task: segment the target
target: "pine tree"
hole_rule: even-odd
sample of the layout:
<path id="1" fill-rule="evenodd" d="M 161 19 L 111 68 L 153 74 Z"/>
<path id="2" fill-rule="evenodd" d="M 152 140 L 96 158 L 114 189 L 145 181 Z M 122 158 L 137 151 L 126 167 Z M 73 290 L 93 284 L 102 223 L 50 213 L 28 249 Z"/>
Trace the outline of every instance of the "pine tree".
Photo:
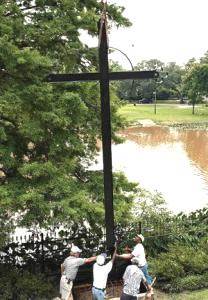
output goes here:
<path id="1" fill-rule="evenodd" d="M 95 83 L 50 85 L 46 80 L 48 73 L 54 73 L 91 71 L 97 69 L 97 60 L 96 49 L 90 49 L 80 41 L 80 30 L 84 30 L 93 36 L 97 35 L 97 24 L 101 11 L 101 4 L 94 0 L 3 0 L 0 5 L 0 155 L 0 217 L 7 233 L 13 221 L 17 225 L 46 227 L 54 224 L 66 222 L 69 226 L 75 223 L 81 224 L 86 220 L 93 226 L 103 222 L 103 197 L 101 180 L 103 175 L 99 172 L 89 172 L 87 168 L 94 158 L 98 150 L 96 144 L 97 140 L 100 136 L 100 115 L 99 86 Z M 117 218 L 125 220 L 128 216 L 127 212 L 132 199 L 125 196 L 125 190 L 134 190 L 135 186 L 128 183 L 122 176 L 118 174 L 115 178 L 117 209 Z M 123 9 L 110 4 L 109 9 L 110 24 L 114 23 L 121 27 L 130 25 L 129 21 L 122 16 Z M 111 98 L 113 135 L 122 123 L 116 112 L 119 103 L 113 93 Z"/>

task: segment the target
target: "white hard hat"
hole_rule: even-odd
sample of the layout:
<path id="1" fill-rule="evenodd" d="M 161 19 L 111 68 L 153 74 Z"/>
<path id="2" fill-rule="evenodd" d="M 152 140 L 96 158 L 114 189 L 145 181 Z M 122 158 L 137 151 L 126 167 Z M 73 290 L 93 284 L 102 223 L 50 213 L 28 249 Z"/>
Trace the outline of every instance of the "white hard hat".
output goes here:
<path id="1" fill-rule="evenodd" d="M 81 253 L 82 251 L 80 248 L 74 245 L 71 247 L 71 252 L 74 253 Z"/>
<path id="2" fill-rule="evenodd" d="M 141 240 L 143 244 L 144 241 L 144 236 L 141 234 L 137 235 L 137 238 L 138 236 Z"/>
<path id="3" fill-rule="evenodd" d="M 105 259 L 104 255 L 98 255 L 96 259 L 97 264 L 99 265 L 103 265 L 105 263 Z"/>

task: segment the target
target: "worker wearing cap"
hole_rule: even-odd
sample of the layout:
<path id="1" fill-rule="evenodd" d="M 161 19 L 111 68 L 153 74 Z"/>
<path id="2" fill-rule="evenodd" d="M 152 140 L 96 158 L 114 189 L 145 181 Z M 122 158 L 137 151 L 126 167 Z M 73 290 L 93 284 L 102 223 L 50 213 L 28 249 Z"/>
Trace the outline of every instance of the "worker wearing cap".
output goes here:
<path id="1" fill-rule="evenodd" d="M 61 299 L 64 300 L 73 300 L 72 289 L 73 285 L 73 281 L 75 280 L 78 270 L 79 266 L 83 265 L 87 263 L 90 263 L 96 260 L 96 256 L 88 258 L 81 258 L 79 257 L 82 250 L 78 247 L 74 245 L 72 245 L 70 254 L 64 261 L 62 265 L 61 263 L 61 274 L 62 274 L 60 282 L 60 289 Z"/>
<path id="2" fill-rule="evenodd" d="M 144 274 L 148 284 L 150 285 L 152 282 L 153 281 L 151 276 L 149 275 L 148 271 L 148 267 L 146 259 L 145 251 L 144 247 L 142 243 L 144 242 L 144 238 L 142 234 L 139 234 L 135 236 L 134 241 L 136 244 L 132 252 L 131 253 L 118 255 L 116 256 L 118 257 L 126 259 L 131 259 L 135 256 L 138 260 L 138 265 Z"/>
<path id="3" fill-rule="evenodd" d="M 104 253 L 100 255 L 97 256 L 96 262 L 93 266 L 93 283 L 92 292 L 93 300 L 104 300 L 105 298 L 105 293 L 108 275 L 112 269 L 116 254 L 117 247 L 115 245 L 115 248 L 112 258 L 109 262 L 105 264 L 106 258 L 107 255 Z"/>
<path id="4" fill-rule="evenodd" d="M 145 299 L 151 299 L 151 286 L 148 284 L 143 272 L 141 270 L 138 266 L 139 262 L 138 258 L 135 257 L 131 259 L 131 265 L 127 266 L 127 267 L 123 276 L 124 285 L 122 293 L 120 300 L 136 300 L 138 295 L 140 294 L 140 285 L 142 281 L 148 291 L 146 295 Z"/>

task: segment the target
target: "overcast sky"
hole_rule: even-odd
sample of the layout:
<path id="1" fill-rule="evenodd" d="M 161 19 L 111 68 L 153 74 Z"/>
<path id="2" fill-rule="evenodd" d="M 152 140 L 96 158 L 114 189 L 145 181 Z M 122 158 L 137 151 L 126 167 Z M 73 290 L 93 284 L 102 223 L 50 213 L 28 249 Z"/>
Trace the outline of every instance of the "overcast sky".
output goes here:
<path id="1" fill-rule="evenodd" d="M 124 15 L 129 18 L 133 24 L 129 29 L 120 28 L 111 30 L 109 37 L 110 45 L 119 49 L 127 54 L 134 65 L 139 61 L 156 58 L 166 63 L 173 61 L 180 65 L 185 64 L 191 57 L 200 58 L 208 49 L 208 0 L 108 0 L 108 3 L 114 3 L 125 7 Z M 129 69 L 129 64 L 123 55 L 118 52 L 109 56 L 124 66 Z"/>

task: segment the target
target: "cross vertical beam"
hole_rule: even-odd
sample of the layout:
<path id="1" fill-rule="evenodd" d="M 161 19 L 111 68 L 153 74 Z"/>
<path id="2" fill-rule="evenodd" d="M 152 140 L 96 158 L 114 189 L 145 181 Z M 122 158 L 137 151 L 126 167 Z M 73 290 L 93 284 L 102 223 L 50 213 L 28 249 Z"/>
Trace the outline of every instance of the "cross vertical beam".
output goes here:
<path id="1" fill-rule="evenodd" d="M 103 157 L 104 188 L 105 223 L 106 231 L 106 240 L 107 248 L 111 249 L 115 241 L 114 232 L 114 220 L 113 197 L 113 185 L 112 164 L 111 141 L 111 128 L 110 105 L 109 82 L 111 80 L 141 79 L 157 78 L 159 75 L 156 70 L 148 71 L 126 72 L 115 72 L 109 73 L 108 58 L 108 51 L 107 28 L 106 24 L 107 20 L 106 14 L 106 10 L 104 10 L 99 24 L 100 25 L 99 32 L 99 73 L 89 73 L 67 74 L 51 74 L 47 77 L 47 81 L 52 83 L 67 82 L 97 81 L 99 80 L 100 84 L 101 104 L 101 119 L 102 135 Z"/>
<path id="2" fill-rule="evenodd" d="M 113 197 L 113 187 L 112 164 L 111 139 L 111 119 L 110 106 L 109 83 L 109 76 L 108 53 L 108 48 L 107 31 L 105 19 L 101 19 L 100 22 L 99 52 L 99 61 L 100 83 L 101 105 L 101 117 L 102 137 L 103 159 L 104 185 L 104 198 L 105 214 L 106 236 L 106 240 L 107 248 L 110 249 L 113 245 L 115 241 L 114 230 L 114 220 Z"/>

